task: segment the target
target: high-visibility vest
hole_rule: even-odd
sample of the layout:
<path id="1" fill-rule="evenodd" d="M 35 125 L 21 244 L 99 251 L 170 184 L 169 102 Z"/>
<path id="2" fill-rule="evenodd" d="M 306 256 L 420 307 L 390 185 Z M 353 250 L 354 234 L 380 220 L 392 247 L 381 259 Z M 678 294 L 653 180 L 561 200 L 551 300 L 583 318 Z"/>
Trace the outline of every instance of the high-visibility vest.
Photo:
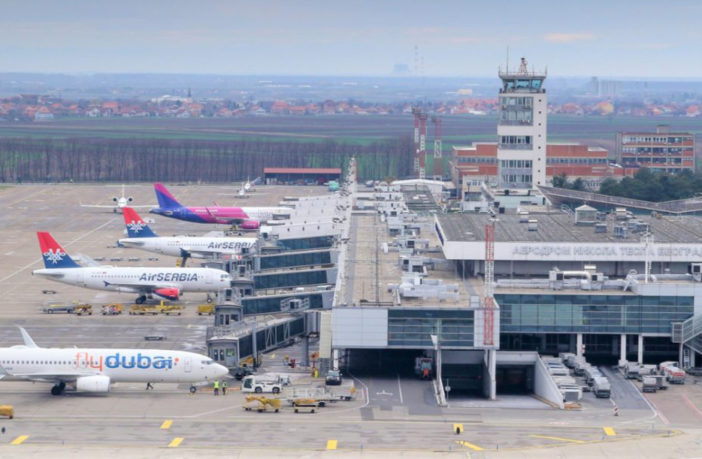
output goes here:
<path id="1" fill-rule="evenodd" d="M 219 389 L 219 381 L 215 381 L 214 383 L 214 387 L 215 389 Z"/>

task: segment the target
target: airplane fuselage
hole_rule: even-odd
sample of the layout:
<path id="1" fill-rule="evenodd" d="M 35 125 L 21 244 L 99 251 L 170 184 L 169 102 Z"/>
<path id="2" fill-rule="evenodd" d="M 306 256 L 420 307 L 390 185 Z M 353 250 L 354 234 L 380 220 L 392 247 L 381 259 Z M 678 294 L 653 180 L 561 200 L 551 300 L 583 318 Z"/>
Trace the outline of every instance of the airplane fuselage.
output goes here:
<path id="1" fill-rule="evenodd" d="M 231 277 L 225 271 L 209 268 L 154 268 L 100 266 L 92 267 L 38 269 L 32 273 L 55 281 L 91 289 L 136 293 L 140 293 L 158 288 L 176 288 L 182 292 L 213 292 L 231 287 Z"/>
<path id="2" fill-rule="evenodd" d="M 281 207 L 223 207 L 219 206 L 207 207 L 183 207 L 170 209 L 158 208 L 153 208 L 149 212 L 164 216 L 186 221 L 198 223 L 221 224 L 229 224 L 251 220 L 262 222 L 272 219 L 274 215 L 290 215 L 291 208 Z"/>
<path id="3" fill-rule="evenodd" d="M 155 253 L 177 257 L 184 256 L 183 252 L 194 258 L 215 258 L 222 255 L 237 255 L 251 251 L 257 242 L 257 238 L 203 237 L 177 236 L 173 237 L 144 237 L 120 239 L 119 244 L 128 247 L 136 248 Z"/>
<path id="4" fill-rule="evenodd" d="M 17 346 L 6 348 L 0 348 L 0 364 L 7 374 L 2 380 L 65 381 L 69 382 L 84 376 L 109 376 L 109 382 L 157 382 L 192 383 L 220 378 L 228 373 L 227 369 L 203 355 L 182 351 L 147 349 L 123 349 L 39 348 L 31 348 L 23 346 Z"/>

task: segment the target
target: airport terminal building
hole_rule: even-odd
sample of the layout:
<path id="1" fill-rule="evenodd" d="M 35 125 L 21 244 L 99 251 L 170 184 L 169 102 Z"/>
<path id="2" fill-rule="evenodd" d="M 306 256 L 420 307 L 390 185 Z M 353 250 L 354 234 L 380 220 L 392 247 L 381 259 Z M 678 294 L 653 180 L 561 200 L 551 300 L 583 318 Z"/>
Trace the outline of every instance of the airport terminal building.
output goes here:
<path id="1" fill-rule="evenodd" d="M 635 217 L 627 212 L 605 215 L 583 205 L 574 213 L 500 214 L 495 222 L 495 299 L 500 311 L 500 350 L 533 350 L 552 355 L 561 352 L 585 353 L 589 359 L 610 363 L 625 361 L 656 363 L 665 360 L 678 360 L 685 366 L 695 366 L 695 354 L 702 352 L 702 221 L 699 217 Z M 485 226 L 491 223 L 488 214 L 455 214 L 436 216 L 435 229 L 445 257 L 453 262 L 457 275 L 466 280 L 482 278 L 485 268 Z"/>

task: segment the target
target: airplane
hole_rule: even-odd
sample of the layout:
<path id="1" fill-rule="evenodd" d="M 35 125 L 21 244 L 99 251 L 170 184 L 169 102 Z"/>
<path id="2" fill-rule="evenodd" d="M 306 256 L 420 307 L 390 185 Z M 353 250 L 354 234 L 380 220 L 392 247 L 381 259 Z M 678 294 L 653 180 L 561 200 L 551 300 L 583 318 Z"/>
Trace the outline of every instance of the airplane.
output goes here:
<path id="1" fill-rule="evenodd" d="M 128 238 L 119 239 L 119 245 L 140 249 L 151 252 L 178 257 L 182 257 L 185 261 L 188 257 L 197 258 L 214 259 L 226 255 L 238 255 L 250 253 L 255 247 L 257 243 L 257 238 L 231 237 L 198 237 L 186 236 L 158 237 L 141 218 L 136 211 L 129 207 L 124 207 L 123 212 L 124 221 L 127 229 Z"/>
<path id="2" fill-rule="evenodd" d="M 192 383 L 190 391 L 195 392 L 195 383 L 220 379 L 229 373 L 228 369 L 205 356 L 184 351 L 150 349 L 98 348 L 44 348 L 38 346 L 24 328 L 19 327 L 25 344 L 0 349 L 0 380 L 18 380 L 54 383 L 50 393 L 55 396 L 61 395 L 68 385 L 72 389 L 83 392 L 109 392 L 111 383 L 120 382 L 146 382 Z"/>
<path id="3" fill-rule="evenodd" d="M 212 207 L 202 206 L 185 207 L 178 202 L 163 184 L 157 182 L 154 187 L 160 207 L 152 208 L 149 212 L 176 219 L 199 223 L 238 225 L 241 230 L 258 230 L 261 223 L 272 219 L 277 215 L 289 215 L 292 209 L 285 207 L 225 207 L 216 205 Z"/>
<path id="4" fill-rule="evenodd" d="M 77 264 L 48 232 L 37 232 L 45 268 L 34 270 L 33 275 L 41 276 L 54 281 L 91 289 L 113 291 L 138 294 L 136 303 L 141 304 L 155 295 L 170 300 L 178 300 L 182 292 L 214 292 L 225 289 L 231 288 L 232 277 L 226 271 L 210 268 L 119 267 L 111 266 L 95 266 L 83 267 Z"/>
<path id="5" fill-rule="evenodd" d="M 114 214 L 122 210 L 125 206 L 130 205 L 134 198 L 125 196 L 125 186 L 123 183 L 122 188 L 122 193 L 120 197 L 116 196 L 112 198 L 114 205 L 101 205 L 81 204 L 81 207 L 94 208 L 111 208 Z M 131 206 L 137 208 L 153 208 L 153 205 L 142 205 L 138 206 Z"/>

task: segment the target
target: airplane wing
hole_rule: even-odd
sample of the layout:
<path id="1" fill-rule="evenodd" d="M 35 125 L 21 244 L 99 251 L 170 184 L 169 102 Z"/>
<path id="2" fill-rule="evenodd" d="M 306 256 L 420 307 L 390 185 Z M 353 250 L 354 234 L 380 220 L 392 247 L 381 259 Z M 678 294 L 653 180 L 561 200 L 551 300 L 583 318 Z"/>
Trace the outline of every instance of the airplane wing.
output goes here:
<path id="1" fill-rule="evenodd" d="M 79 370 L 68 372 L 49 372 L 43 371 L 28 373 L 19 373 L 7 371 L 4 367 L 0 366 L 0 380 L 7 376 L 15 378 L 20 378 L 32 381 L 43 382 L 57 382 L 55 381 L 72 382 L 82 376 L 88 376 L 97 374 L 97 372 L 93 370 Z"/>
<path id="2" fill-rule="evenodd" d="M 122 288 L 126 289 L 130 289 L 135 293 L 151 293 L 158 289 L 181 288 L 180 284 L 172 282 L 157 282 L 145 284 L 141 283 L 117 282 L 119 283 L 103 281 L 106 287 L 109 286 L 113 286 Z"/>
<path id="3" fill-rule="evenodd" d="M 90 257 L 84 254 L 76 254 L 74 257 L 79 263 L 85 266 L 89 266 L 93 267 L 102 266 L 102 265 Z"/>

